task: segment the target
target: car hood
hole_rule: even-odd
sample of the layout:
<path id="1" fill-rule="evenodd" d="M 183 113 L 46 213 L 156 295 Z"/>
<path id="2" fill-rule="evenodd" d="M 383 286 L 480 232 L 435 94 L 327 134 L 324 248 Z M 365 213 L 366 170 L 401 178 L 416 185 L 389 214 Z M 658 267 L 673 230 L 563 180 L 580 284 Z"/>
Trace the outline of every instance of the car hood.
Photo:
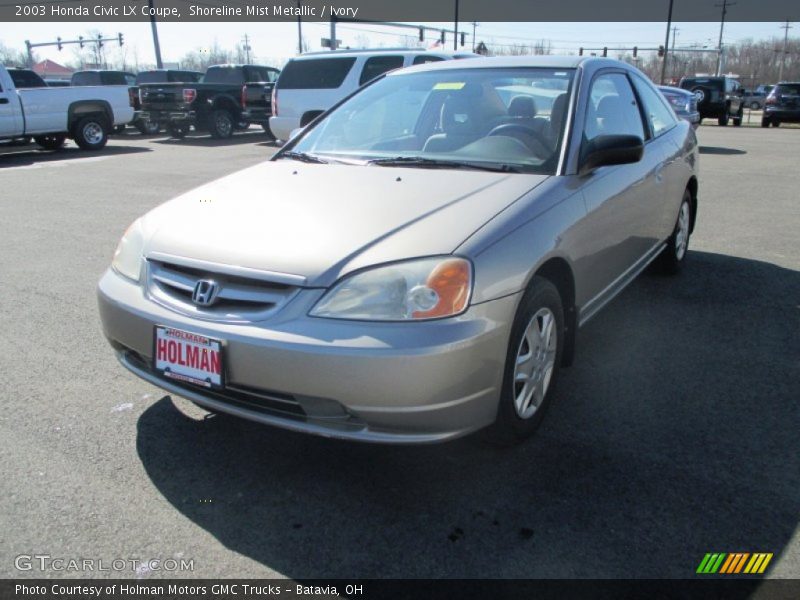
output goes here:
<path id="1" fill-rule="evenodd" d="M 495 215 L 547 178 L 543 175 L 495 173 L 482 171 L 311 164 L 283 160 L 265 162 L 195 189 L 151 211 L 143 220 L 145 257 L 154 253 L 304 277 L 308 286 L 329 286 L 342 274 L 365 266 L 409 258 L 450 253 Z"/>

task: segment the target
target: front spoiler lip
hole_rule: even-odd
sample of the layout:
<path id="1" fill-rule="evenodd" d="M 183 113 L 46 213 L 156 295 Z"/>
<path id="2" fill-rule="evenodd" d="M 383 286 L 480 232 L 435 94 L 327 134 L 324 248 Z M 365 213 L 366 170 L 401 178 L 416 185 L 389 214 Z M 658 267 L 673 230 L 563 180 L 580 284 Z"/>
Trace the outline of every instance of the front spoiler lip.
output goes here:
<path id="1" fill-rule="evenodd" d="M 283 417 L 247 410 L 208 398 L 200 392 L 194 392 L 173 384 L 133 364 L 127 357 L 124 351 L 118 351 L 116 355 L 119 362 L 127 369 L 137 376 L 158 387 L 210 409 L 260 423 L 296 432 L 316 435 L 328 438 L 371 443 L 394 444 L 427 444 L 448 441 L 475 432 L 480 426 L 456 431 L 427 433 L 409 433 L 378 431 L 370 428 L 365 424 L 347 423 L 329 421 L 323 422 L 307 419 Z"/>

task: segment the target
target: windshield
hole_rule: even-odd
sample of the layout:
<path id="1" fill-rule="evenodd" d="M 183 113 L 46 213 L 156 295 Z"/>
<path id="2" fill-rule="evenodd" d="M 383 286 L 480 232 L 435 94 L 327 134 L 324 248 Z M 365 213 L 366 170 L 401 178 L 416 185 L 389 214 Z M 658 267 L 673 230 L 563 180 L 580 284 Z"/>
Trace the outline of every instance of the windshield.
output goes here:
<path id="1" fill-rule="evenodd" d="M 572 85 L 574 70 L 545 68 L 474 68 L 438 70 L 388 76 L 365 88 L 343 104 L 319 123 L 292 148 L 294 156 L 304 154 L 331 161 L 359 164 L 418 164 L 433 168 L 455 165 L 502 169 L 517 172 L 553 174 L 556 168 L 563 134 L 568 96 Z"/>

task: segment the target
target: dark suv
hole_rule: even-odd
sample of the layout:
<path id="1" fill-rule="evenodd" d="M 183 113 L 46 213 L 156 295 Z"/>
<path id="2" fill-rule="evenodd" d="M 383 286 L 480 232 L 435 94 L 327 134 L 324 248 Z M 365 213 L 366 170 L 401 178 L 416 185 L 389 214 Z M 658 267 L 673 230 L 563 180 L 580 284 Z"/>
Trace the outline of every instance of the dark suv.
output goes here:
<path id="1" fill-rule="evenodd" d="M 701 123 L 703 118 L 717 118 L 719 126 L 726 126 L 731 118 L 735 126 L 740 126 L 742 122 L 744 106 L 744 90 L 738 81 L 727 77 L 692 77 L 681 79 L 680 87 L 692 92 L 696 96 Z"/>
<path id="2" fill-rule="evenodd" d="M 800 123 L 800 82 L 780 82 L 774 87 L 765 100 L 764 110 L 761 123 L 762 127 L 769 127 L 770 124 L 777 128 L 783 122 Z"/>

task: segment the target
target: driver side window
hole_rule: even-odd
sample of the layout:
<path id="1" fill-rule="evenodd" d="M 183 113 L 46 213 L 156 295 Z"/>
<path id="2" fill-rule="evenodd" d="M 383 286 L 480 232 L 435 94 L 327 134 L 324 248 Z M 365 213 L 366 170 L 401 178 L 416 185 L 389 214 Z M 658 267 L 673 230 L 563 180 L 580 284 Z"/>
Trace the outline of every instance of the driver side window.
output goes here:
<path id="1" fill-rule="evenodd" d="M 584 137 L 587 142 L 604 135 L 632 135 L 644 139 L 645 135 L 644 127 L 636 98 L 626 76 L 619 73 L 609 73 L 600 75 L 593 80 L 590 95 L 584 127 Z"/>

